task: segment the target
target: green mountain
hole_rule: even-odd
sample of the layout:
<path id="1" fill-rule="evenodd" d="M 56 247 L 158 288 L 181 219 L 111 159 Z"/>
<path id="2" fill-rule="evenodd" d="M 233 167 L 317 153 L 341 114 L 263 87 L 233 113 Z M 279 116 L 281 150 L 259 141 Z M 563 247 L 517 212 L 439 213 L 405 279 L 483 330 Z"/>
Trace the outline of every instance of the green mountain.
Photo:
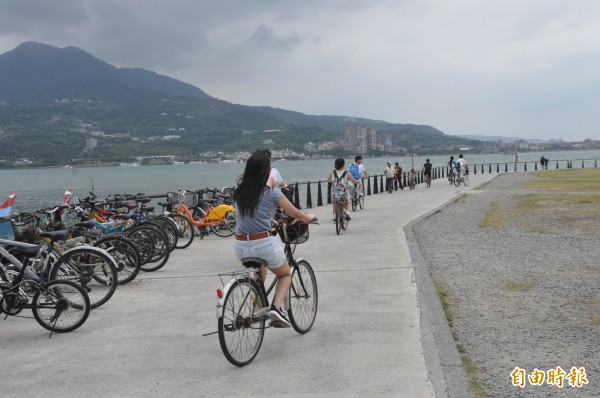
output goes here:
<path id="1" fill-rule="evenodd" d="M 274 149 L 290 149 L 302 152 L 304 143 L 337 141 L 348 125 L 367 125 L 390 137 L 394 145 L 425 151 L 441 151 L 451 146 L 475 146 L 481 142 L 446 135 L 431 126 L 392 123 L 345 116 L 315 116 L 269 107 L 255 107 L 233 104 L 214 98 L 192 85 L 142 69 L 117 68 L 96 58 L 82 50 L 73 47 L 59 48 L 37 42 L 25 42 L 13 50 L 0 55 L 0 159 L 32 158 L 38 165 L 71 163 L 75 158 L 81 161 L 129 161 L 133 156 L 170 155 L 195 156 L 206 151 L 221 151 L 252 150 L 266 145 Z"/>

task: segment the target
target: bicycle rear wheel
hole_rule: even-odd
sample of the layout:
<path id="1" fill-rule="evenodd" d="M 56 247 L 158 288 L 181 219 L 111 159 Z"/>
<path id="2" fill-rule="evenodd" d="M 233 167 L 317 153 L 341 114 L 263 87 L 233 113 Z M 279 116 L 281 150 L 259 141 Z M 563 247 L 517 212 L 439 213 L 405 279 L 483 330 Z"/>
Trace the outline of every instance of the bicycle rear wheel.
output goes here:
<path id="1" fill-rule="evenodd" d="M 457 187 L 459 187 L 461 182 L 461 177 L 458 175 L 454 177 L 454 185 Z"/>
<path id="2" fill-rule="evenodd" d="M 222 222 L 218 224 L 210 224 L 211 231 L 215 233 L 217 236 L 224 237 L 228 237 L 234 234 L 236 222 L 237 222 L 236 213 L 231 211 L 226 213 L 222 220 Z"/>
<path id="3" fill-rule="evenodd" d="M 99 248 L 82 246 L 74 248 L 61 255 L 58 262 L 51 267 L 50 279 L 69 280 L 78 284 L 86 291 L 92 308 L 96 308 L 104 304 L 111 298 L 115 291 L 118 283 L 117 269 L 113 262 L 113 258 L 103 250 Z"/>
<path id="4" fill-rule="evenodd" d="M 249 279 L 240 279 L 233 284 L 225 297 L 223 304 L 223 314 L 218 320 L 218 332 L 221 349 L 229 362 L 239 367 L 247 365 L 255 358 L 259 351 L 263 341 L 266 317 L 258 319 L 253 315 L 256 311 L 267 306 L 266 301 L 257 283 Z"/>
<path id="5" fill-rule="evenodd" d="M 356 196 L 354 196 L 358 194 L 356 192 L 355 194 L 352 199 L 352 211 L 355 212 L 357 208 L 358 204 L 358 197 Z"/>
<path id="6" fill-rule="evenodd" d="M 337 235 L 341 234 L 340 233 L 341 225 L 342 221 L 343 213 L 342 209 L 340 205 L 337 205 L 335 215 L 335 226 Z"/>
<path id="7" fill-rule="evenodd" d="M 298 333 L 304 334 L 310 330 L 315 320 L 318 306 L 318 295 L 316 279 L 314 272 L 310 264 L 304 260 L 300 260 L 294 268 L 293 266 L 292 280 L 289 292 L 289 299 L 290 307 L 288 311 L 291 325 Z"/>
<path id="8" fill-rule="evenodd" d="M 468 186 L 469 182 L 469 178 L 468 175 L 465 174 L 464 178 L 463 176 L 463 184 L 466 186 Z"/>
<path id="9" fill-rule="evenodd" d="M 67 280 L 54 280 L 42 285 L 41 289 L 34 294 L 32 301 L 34 306 L 33 311 L 34 318 L 41 326 L 53 332 L 61 333 L 73 331 L 79 327 L 85 322 L 89 315 L 91 307 L 89 297 L 83 289 L 75 283 Z"/>

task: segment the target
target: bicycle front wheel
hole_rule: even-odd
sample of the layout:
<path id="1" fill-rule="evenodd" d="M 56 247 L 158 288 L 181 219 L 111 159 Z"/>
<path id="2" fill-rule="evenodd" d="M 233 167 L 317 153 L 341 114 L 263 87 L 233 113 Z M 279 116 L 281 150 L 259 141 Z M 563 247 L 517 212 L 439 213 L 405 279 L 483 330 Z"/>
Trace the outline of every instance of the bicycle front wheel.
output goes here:
<path id="1" fill-rule="evenodd" d="M 363 209 L 364 207 L 364 196 L 362 193 L 359 197 L 359 202 L 358 202 L 360 209 Z"/>
<path id="2" fill-rule="evenodd" d="M 113 257 L 117 264 L 117 276 L 119 285 L 125 284 L 133 280 L 140 272 L 141 261 L 139 252 L 135 245 L 128 239 L 122 236 L 117 236 L 113 237 L 106 237 L 94 242 L 94 246 L 102 248 L 106 251 Z"/>
<path id="3" fill-rule="evenodd" d="M 457 187 L 459 187 L 461 182 L 461 178 L 457 175 L 456 177 L 455 175 L 454 181 L 454 185 Z"/>
<path id="4" fill-rule="evenodd" d="M 41 289 L 34 294 L 32 301 L 34 306 L 33 311 L 34 317 L 39 324 L 48 330 L 59 333 L 70 332 L 80 327 L 87 319 L 89 315 L 91 307 L 89 297 L 83 289 L 75 283 L 67 280 L 54 280 L 43 285 Z"/>
<path id="5" fill-rule="evenodd" d="M 177 249 L 181 249 L 190 246 L 193 241 L 195 235 L 191 221 L 185 216 L 177 214 L 170 214 L 169 216 L 175 223 L 177 227 L 177 231 L 178 239 L 176 246 Z"/>
<path id="6" fill-rule="evenodd" d="M 252 280 L 245 278 L 234 283 L 228 291 L 223 303 L 223 314 L 218 320 L 218 332 L 221 349 L 229 362 L 239 367 L 247 365 L 255 358 L 259 351 L 263 341 L 266 317 L 259 318 L 255 317 L 255 312 L 266 306 L 266 302 L 257 283 Z"/>
<path id="7" fill-rule="evenodd" d="M 468 186 L 469 182 L 469 178 L 468 175 L 465 175 L 463 179 L 463 184 L 466 186 Z"/>
<path id="8" fill-rule="evenodd" d="M 318 306 L 318 295 L 316 279 L 314 272 L 310 264 L 304 260 L 300 260 L 294 268 L 292 275 L 292 280 L 289 292 L 289 299 L 290 307 L 288 313 L 293 328 L 299 333 L 304 334 L 310 330 L 315 320 Z"/>

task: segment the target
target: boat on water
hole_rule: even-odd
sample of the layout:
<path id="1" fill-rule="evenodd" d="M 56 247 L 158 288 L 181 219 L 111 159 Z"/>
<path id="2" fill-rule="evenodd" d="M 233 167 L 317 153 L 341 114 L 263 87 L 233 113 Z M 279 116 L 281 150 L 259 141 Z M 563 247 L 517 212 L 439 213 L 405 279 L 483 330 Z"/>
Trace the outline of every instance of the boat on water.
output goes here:
<path id="1" fill-rule="evenodd" d="M 130 163 L 124 162 L 122 162 L 118 165 L 121 167 L 135 167 L 140 166 L 140 163 L 134 162 Z"/>
<path id="2" fill-rule="evenodd" d="M 171 164 L 176 165 L 185 165 L 185 162 L 181 161 L 175 161 Z"/>

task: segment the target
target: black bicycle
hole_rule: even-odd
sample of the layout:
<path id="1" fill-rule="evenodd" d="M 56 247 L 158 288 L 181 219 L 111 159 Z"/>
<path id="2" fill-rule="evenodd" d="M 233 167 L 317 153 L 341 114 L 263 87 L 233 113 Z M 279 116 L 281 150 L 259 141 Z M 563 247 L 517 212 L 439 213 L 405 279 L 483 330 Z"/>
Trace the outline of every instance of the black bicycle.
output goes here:
<path id="1" fill-rule="evenodd" d="M 217 306 L 218 330 L 220 345 L 225 356 L 229 362 L 237 366 L 245 366 L 255 358 L 259 351 L 263 340 L 265 328 L 272 326 L 267 315 L 270 307 L 269 297 L 277 282 L 276 277 L 267 289 L 262 278 L 260 269 L 265 260 L 254 258 L 248 258 L 241 261 L 245 269 L 219 275 L 224 288 L 217 290 L 219 300 Z M 292 269 L 292 280 L 288 296 L 284 303 L 284 309 L 288 311 L 290 323 L 298 333 L 303 334 L 310 330 L 315 320 L 318 306 L 318 294 L 315 274 L 310 264 L 304 259 L 294 260 L 293 255 L 296 245 L 307 241 L 309 236 L 308 225 L 293 219 L 285 218 L 276 223 L 275 230 L 285 244 L 285 253 L 289 264 Z"/>
<path id="2" fill-rule="evenodd" d="M 8 316 L 18 316 L 23 309 L 32 309 L 34 318 L 43 327 L 52 332 L 62 333 L 72 331 L 84 324 L 88 317 L 91 309 L 90 300 L 85 290 L 74 282 L 62 279 L 48 280 L 39 276 L 30 270 L 27 261 L 24 265 L 6 249 L 0 245 L 0 258 L 4 261 L 0 262 L 0 312 Z M 21 244 L 24 246 L 12 246 L 11 251 L 29 258 L 36 257 L 44 250 L 44 246 Z M 13 245 L 14 241 L 0 239 L 0 244 Z M 4 262 L 11 264 L 10 269 Z"/>

